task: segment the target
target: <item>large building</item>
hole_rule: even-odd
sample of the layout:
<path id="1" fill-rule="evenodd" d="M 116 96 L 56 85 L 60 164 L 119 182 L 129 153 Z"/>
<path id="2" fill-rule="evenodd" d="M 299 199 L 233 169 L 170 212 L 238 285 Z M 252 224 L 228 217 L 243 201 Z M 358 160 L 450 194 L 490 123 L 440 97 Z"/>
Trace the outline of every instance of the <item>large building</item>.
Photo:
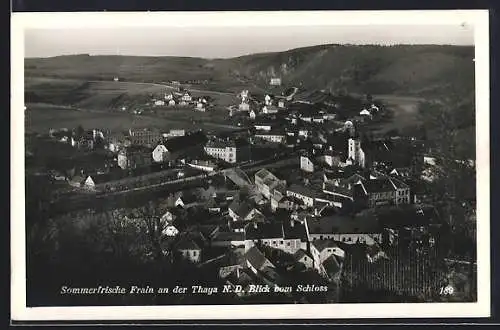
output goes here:
<path id="1" fill-rule="evenodd" d="M 250 156 L 250 145 L 246 141 L 240 140 L 212 140 L 207 143 L 204 148 L 205 152 L 212 157 L 217 158 L 229 163 L 234 163 L 248 160 Z"/>
<path id="2" fill-rule="evenodd" d="M 155 146 L 162 138 L 161 134 L 158 130 L 142 129 L 129 129 L 129 138 L 132 144 L 137 145 L 151 146 Z"/>
<path id="3" fill-rule="evenodd" d="M 275 191 L 279 191 L 283 193 L 286 188 L 286 181 L 278 179 L 278 178 L 266 169 L 260 169 L 255 175 L 255 184 L 260 193 L 268 199 L 270 199 L 273 195 Z"/>
<path id="4" fill-rule="evenodd" d="M 123 169 L 133 169 L 147 166 L 151 165 L 152 160 L 151 153 L 151 149 L 147 147 L 138 145 L 134 145 L 121 149 L 117 158 L 118 162 L 118 166 Z"/>

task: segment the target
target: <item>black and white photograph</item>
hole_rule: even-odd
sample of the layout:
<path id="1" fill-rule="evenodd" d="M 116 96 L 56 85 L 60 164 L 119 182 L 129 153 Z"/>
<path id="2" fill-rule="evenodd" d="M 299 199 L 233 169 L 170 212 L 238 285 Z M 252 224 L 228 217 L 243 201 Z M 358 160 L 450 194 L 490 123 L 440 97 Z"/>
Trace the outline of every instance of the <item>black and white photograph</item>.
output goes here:
<path id="1" fill-rule="evenodd" d="M 22 319 L 193 319 L 425 317 L 490 316 L 489 225 L 489 136 L 488 11 L 340 12 L 291 12 L 135 13 L 13 13 L 11 159 L 12 314 Z"/>

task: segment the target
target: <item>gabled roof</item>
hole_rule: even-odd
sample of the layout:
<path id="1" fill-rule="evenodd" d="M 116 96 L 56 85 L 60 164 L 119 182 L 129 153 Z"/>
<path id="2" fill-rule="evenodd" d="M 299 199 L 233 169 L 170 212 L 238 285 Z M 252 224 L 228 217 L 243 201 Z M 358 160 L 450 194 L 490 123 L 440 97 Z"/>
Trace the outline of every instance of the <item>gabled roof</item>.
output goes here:
<path id="1" fill-rule="evenodd" d="M 242 202 L 237 199 L 236 199 L 230 204 L 229 209 L 231 210 L 238 216 L 242 218 L 245 218 L 254 208 L 254 206 L 249 203 L 250 202 L 244 201 Z"/>
<path id="2" fill-rule="evenodd" d="M 360 217 L 362 216 L 356 216 L 352 217 L 339 214 L 332 215 L 321 217 L 312 217 L 307 220 L 308 229 L 310 234 L 333 234 L 337 233 L 340 234 L 361 233 L 372 234 L 381 232 L 381 227 L 376 217 L 372 216 Z"/>
<path id="3" fill-rule="evenodd" d="M 254 223 L 249 225 L 245 227 L 245 238 L 249 240 L 269 239 L 274 238 L 283 238 L 283 229 L 281 223 L 271 222 L 266 223 Z"/>
<path id="4" fill-rule="evenodd" d="M 305 256 L 306 256 L 312 259 L 313 258 L 309 255 L 310 254 L 302 249 L 299 249 L 294 255 L 295 260 L 299 260 L 303 258 Z"/>
<path id="5" fill-rule="evenodd" d="M 321 253 L 324 250 L 328 248 L 338 248 L 338 247 L 337 243 L 333 240 L 329 239 L 319 239 L 317 240 L 313 240 L 311 244 Z"/>
<path id="6" fill-rule="evenodd" d="M 297 184 L 293 184 L 286 190 L 296 193 L 300 194 L 307 197 L 315 198 L 319 196 L 320 192 L 315 189 L 312 188 L 307 186 Z"/>
<path id="7" fill-rule="evenodd" d="M 194 133 L 183 136 L 174 137 L 165 141 L 165 146 L 169 152 L 176 152 L 181 150 L 187 148 L 200 145 L 204 145 L 207 141 L 207 138 L 203 132 L 199 131 Z"/>
<path id="8" fill-rule="evenodd" d="M 195 203 L 197 201 L 197 197 L 193 194 L 187 193 L 185 194 L 183 194 L 180 196 L 179 197 L 182 201 L 184 204 L 188 204 Z"/>
<path id="9" fill-rule="evenodd" d="M 179 250 L 201 250 L 197 243 L 193 240 L 189 238 L 183 238 L 178 244 L 177 242 L 176 249 Z"/>
<path id="10" fill-rule="evenodd" d="M 341 266 L 335 255 L 332 255 L 325 259 L 322 264 L 327 274 L 331 275 L 336 274 L 341 270 Z"/>
<path id="11" fill-rule="evenodd" d="M 385 178 L 380 178 L 382 179 L 375 179 L 367 180 L 361 183 L 368 194 L 372 193 L 387 192 L 395 191 L 397 189 L 396 188 L 393 183 L 389 179 Z"/>
<path id="12" fill-rule="evenodd" d="M 256 246 L 254 246 L 248 250 L 245 255 L 245 258 L 255 269 L 260 270 L 264 268 L 266 264 L 272 264 Z"/>
<path id="13" fill-rule="evenodd" d="M 304 241 L 307 241 L 307 235 L 305 225 L 300 223 L 300 222 L 292 220 L 293 221 L 285 221 L 282 223 L 283 231 L 283 238 L 288 239 L 300 239 Z"/>

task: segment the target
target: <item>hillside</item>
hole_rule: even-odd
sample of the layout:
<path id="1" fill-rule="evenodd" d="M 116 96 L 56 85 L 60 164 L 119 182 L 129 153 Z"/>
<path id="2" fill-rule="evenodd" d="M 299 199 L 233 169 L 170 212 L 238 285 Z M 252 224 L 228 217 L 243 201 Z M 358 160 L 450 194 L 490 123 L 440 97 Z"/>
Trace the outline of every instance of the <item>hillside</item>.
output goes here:
<path id="1" fill-rule="evenodd" d="M 474 48 L 461 46 L 406 45 L 392 46 L 323 45 L 290 50 L 284 52 L 256 54 L 234 58 L 212 60 L 197 58 L 173 57 L 96 56 L 81 55 L 34 59 L 25 59 L 25 73 L 27 77 L 52 77 L 93 80 L 107 80 L 117 76 L 125 80 L 157 82 L 169 80 L 189 81 L 198 80 L 222 89 L 244 86 L 246 82 L 262 87 L 266 86 L 270 77 L 281 77 L 284 84 L 304 87 L 310 89 L 345 90 L 358 93 L 433 96 L 450 93 L 452 90 L 460 94 L 469 94 L 474 92 Z"/>

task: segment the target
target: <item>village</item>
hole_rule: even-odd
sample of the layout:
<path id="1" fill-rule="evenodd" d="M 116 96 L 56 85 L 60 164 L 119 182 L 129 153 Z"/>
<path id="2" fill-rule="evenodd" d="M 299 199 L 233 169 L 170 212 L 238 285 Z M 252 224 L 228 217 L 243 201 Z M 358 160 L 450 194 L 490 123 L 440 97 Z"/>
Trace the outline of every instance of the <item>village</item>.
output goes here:
<path id="1" fill-rule="evenodd" d="M 267 300 L 269 296 L 252 289 L 259 285 L 274 287 L 299 286 L 300 290 L 276 290 L 274 294 L 286 296 L 290 301 L 302 301 L 304 292 L 313 291 L 313 298 L 334 303 L 342 300 L 342 290 L 362 286 L 372 290 L 385 290 L 398 295 L 431 297 L 444 285 L 464 286 L 468 283 L 446 283 L 444 272 L 436 272 L 435 266 L 441 262 L 441 239 L 446 233 L 446 225 L 435 206 L 430 186 L 433 180 L 442 170 L 436 162 L 432 146 L 420 137 L 395 134 L 374 134 L 374 126 L 390 117 L 390 108 L 368 96 L 357 99 L 321 91 L 304 91 L 296 87 L 283 87 L 280 77 L 269 80 L 269 93 L 257 94 L 243 89 L 238 96 L 239 103 L 227 107 L 227 122 L 235 124 L 239 129 L 223 132 L 212 132 L 201 129 L 191 130 L 181 127 L 164 131 L 147 127 L 118 131 L 79 127 L 51 130 L 46 134 L 27 137 L 27 169 L 40 156 L 35 145 L 53 145 L 58 154 L 41 166 L 48 174 L 48 181 L 52 185 L 51 204 L 63 200 L 113 196 L 169 187 L 158 199 L 149 215 L 155 218 L 153 230 L 159 234 L 154 239 L 166 263 L 216 273 L 219 285 L 244 288 L 230 291 L 239 299 Z M 147 106 L 158 114 L 172 108 L 193 113 L 210 112 L 218 104 L 209 96 L 195 97 L 184 87 L 148 97 Z M 128 221 L 140 221 L 144 215 L 126 207 L 117 207 L 114 212 Z M 402 262 L 409 267 L 417 266 L 421 275 L 411 279 L 409 270 L 395 269 Z M 139 116 L 145 112 L 121 103 L 117 108 Z M 393 279 L 373 280 L 384 271 L 392 272 Z M 432 267 L 428 264 L 430 255 L 434 256 Z M 323 288 L 320 295 L 314 288 Z"/>

